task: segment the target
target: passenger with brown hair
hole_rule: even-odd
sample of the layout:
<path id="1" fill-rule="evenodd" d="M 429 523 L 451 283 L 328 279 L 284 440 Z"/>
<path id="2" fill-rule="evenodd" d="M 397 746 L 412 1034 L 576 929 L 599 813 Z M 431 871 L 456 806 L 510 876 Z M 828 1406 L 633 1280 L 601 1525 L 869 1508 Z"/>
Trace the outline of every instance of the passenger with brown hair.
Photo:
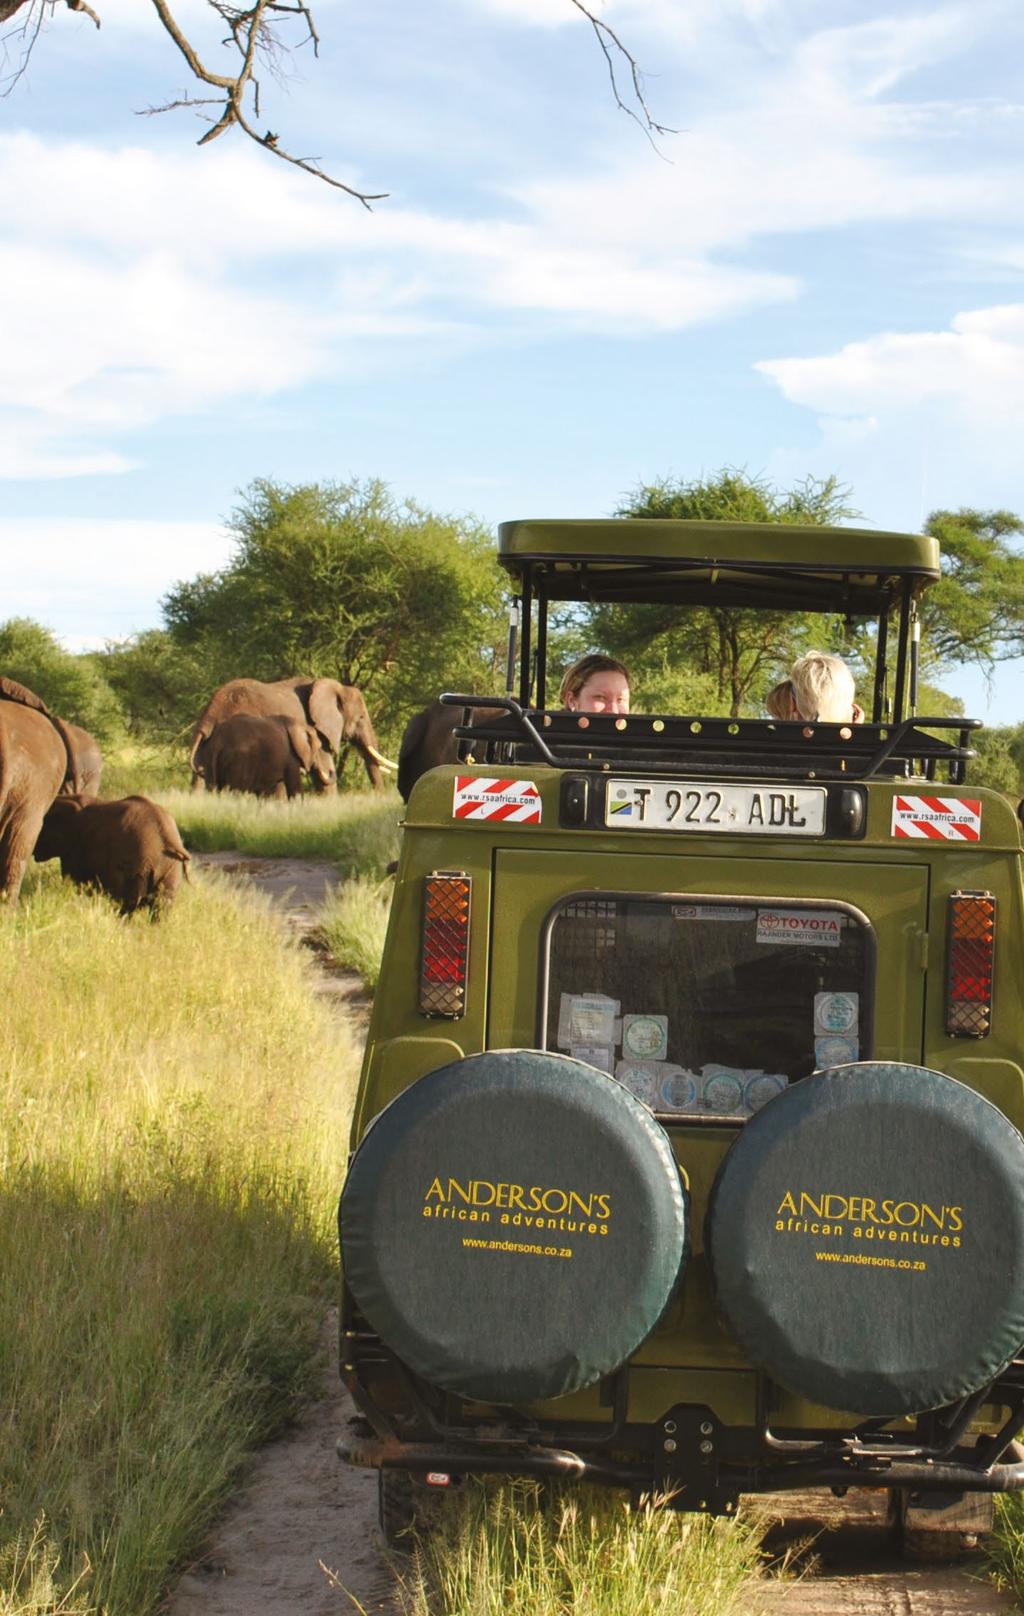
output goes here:
<path id="1" fill-rule="evenodd" d="M 562 679 L 559 694 L 561 705 L 571 712 L 628 714 L 630 707 L 630 676 L 625 666 L 615 658 L 596 653 L 583 656 L 567 670 Z"/>
<path id="2" fill-rule="evenodd" d="M 771 718 L 778 720 L 798 720 L 800 716 L 796 709 L 792 679 L 787 678 L 776 685 L 767 695 L 765 699 L 766 710 Z"/>

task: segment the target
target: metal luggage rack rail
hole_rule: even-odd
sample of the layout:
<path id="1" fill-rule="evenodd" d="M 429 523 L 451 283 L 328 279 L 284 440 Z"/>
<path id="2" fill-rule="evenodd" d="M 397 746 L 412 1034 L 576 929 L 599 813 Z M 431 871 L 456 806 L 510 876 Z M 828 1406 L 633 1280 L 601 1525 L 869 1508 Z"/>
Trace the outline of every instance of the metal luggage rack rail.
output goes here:
<path id="1" fill-rule="evenodd" d="M 694 773 L 731 773 L 769 777 L 800 774 L 816 778 L 921 774 L 933 780 L 942 764 L 952 785 L 964 783 L 967 762 L 976 756 L 968 737 L 982 722 L 975 719 L 921 716 L 886 724 L 843 725 L 757 719 L 688 716 L 585 714 L 562 711 L 526 711 L 514 698 L 445 693 L 440 701 L 454 707 L 490 709 L 490 715 L 479 723 L 455 727 L 461 761 L 500 764 L 540 761 L 554 768 L 606 773 L 613 769 L 677 774 L 681 766 Z M 958 732 L 954 741 L 925 732 L 934 729 Z"/>

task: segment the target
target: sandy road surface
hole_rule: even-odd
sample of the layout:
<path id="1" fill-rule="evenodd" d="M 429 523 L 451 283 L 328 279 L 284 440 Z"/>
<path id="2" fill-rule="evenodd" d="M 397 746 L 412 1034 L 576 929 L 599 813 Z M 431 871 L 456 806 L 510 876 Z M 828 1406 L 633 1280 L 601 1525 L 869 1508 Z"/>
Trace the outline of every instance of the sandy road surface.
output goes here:
<path id="1" fill-rule="evenodd" d="M 337 1377 L 334 1320 L 325 1323 L 325 1365 L 322 1397 L 308 1409 L 297 1429 L 262 1451 L 196 1565 L 184 1576 L 168 1602 L 167 1616 L 331 1616 L 356 1609 L 344 1589 L 369 1613 L 396 1612 L 395 1578 L 380 1550 L 376 1527 L 376 1478 L 339 1464 L 334 1445 L 352 1409 Z M 763 1502 L 783 1522 L 773 1533 L 775 1549 L 799 1545 L 795 1563 L 804 1570 L 796 1580 L 763 1584 L 753 1608 L 772 1616 L 994 1616 L 1021 1608 L 982 1579 L 980 1556 L 953 1566 L 906 1563 L 895 1554 L 884 1520 L 885 1495 L 856 1491 L 840 1502 L 826 1491 L 777 1495 Z M 196 863 L 239 876 L 270 897 L 289 930 L 305 937 L 315 929 L 318 910 L 340 878 L 330 864 L 223 853 L 197 856 Z M 365 1023 L 367 1005 L 358 978 L 325 960 L 320 989 L 338 1004 L 338 1012 Z"/>
<path id="2" fill-rule="evenodd" d="M 886 1493 L 854 1489 L 841 1501 L 827 1490 L 772 1495 L 756 1502 L 783 1523 L 770 1530 L 767 1543 L 777 1553 L 791 1547 L 796 1580 L 780 1582 L 761 1598 L 763 1616 L 909 1616 L 1004 1616 L 1020 1607 L 984 1578 L 980 1553 L 955 1564 L 931 1564 L 904 1559 L 898 1552 L 886 1519 Z"/>
<path id="3" fill-rule="evenodd" d="M 356 1611 L 353 1598 L 370 1614 L 394 1610 L 395 1579 L 378 1546 L 376 1472 L 359 1472 L 339 1462 L 334 1445 L 353 1409 L 337 1372 L 336 1317 L 325 1320 L 323 1391 L 293 1431 L 261 1451 L 198 1561 L 182 1578 L 167 1604 L 168 1616 L 333 1616 Z M 288 931 L 314 943 L 318 913 L 341 877 L 327 862 L 260 858 L 226 852 L 194 856 L 198 868 L 214 868 L 243 880 L 271 899 Z M 365 1026 L 368 1003 L 360 978 L 322 958 L 318 989 L 349 1019 Z"/>

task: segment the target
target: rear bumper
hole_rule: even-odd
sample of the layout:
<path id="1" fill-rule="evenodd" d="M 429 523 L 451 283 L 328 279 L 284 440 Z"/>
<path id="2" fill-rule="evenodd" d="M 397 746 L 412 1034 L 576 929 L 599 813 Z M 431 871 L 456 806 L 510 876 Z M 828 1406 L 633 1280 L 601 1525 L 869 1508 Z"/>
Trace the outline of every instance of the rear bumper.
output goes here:
<path id="1" fill-rule="evenodd" d="M 935 1461 L 845 1459 L 747 1465 L 720 1464 L 698 1481 L 672 1478 L 662 1467 L 619 1460 L 609 1455 L 590 1455 L 552 1447 L 472 1447 L 455 1443 L 405 1442 L 395 1437 L 355 1436 L 338 1441 L 338 1455 L 345 1462 L 359 1467 L 404 1469 L 416 1473 L 439 1471 L 451 1474 L 498 1474 L 544 1478 L 559 1477 L 577 1482 L 618 1487 L 635 1492 L 678 1490 L 677 1507 L 715 1512 L 727 1501 L 739 1495 L 819 1487 L 911 1488 L 919 1492 L 965 1492 L 1003 1493 L 1024 1490 L 1024 1462 L 998 1463 L 982 1469 L 963 1460 Z"/>

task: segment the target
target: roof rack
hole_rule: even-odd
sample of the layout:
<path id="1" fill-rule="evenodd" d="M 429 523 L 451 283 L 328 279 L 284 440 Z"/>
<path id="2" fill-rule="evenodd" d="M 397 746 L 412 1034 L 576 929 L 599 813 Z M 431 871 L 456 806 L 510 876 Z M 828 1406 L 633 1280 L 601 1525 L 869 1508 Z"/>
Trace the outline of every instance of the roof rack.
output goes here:
<path id="1" fill-rule="evenodd" d="M 982 722 L 976 719 L 922 716 L 887 724 L 840 724 L 696 716 L 584 714 L 563 711 L 525 710 L 514 698 L 447 693 L 440 697 L 443 704 L 466 709 L 465 721 L 455 729 L 461 760 L 496 764 L 542 762 L 551 767 L 602 773 L 614 770 L 662 774 L 720 775 L 724 773 L 769 778 L 868 778 L 880 776 L 935 778 L 941 765 L 951 784 L 963 784 L 967 762 L 976 756 L 968 737 Z M 504 715 L 471 725 L 472 708 L 504 708 Z M 957 732 L 955 741 L 928 733 L 933 730 Z"/>

